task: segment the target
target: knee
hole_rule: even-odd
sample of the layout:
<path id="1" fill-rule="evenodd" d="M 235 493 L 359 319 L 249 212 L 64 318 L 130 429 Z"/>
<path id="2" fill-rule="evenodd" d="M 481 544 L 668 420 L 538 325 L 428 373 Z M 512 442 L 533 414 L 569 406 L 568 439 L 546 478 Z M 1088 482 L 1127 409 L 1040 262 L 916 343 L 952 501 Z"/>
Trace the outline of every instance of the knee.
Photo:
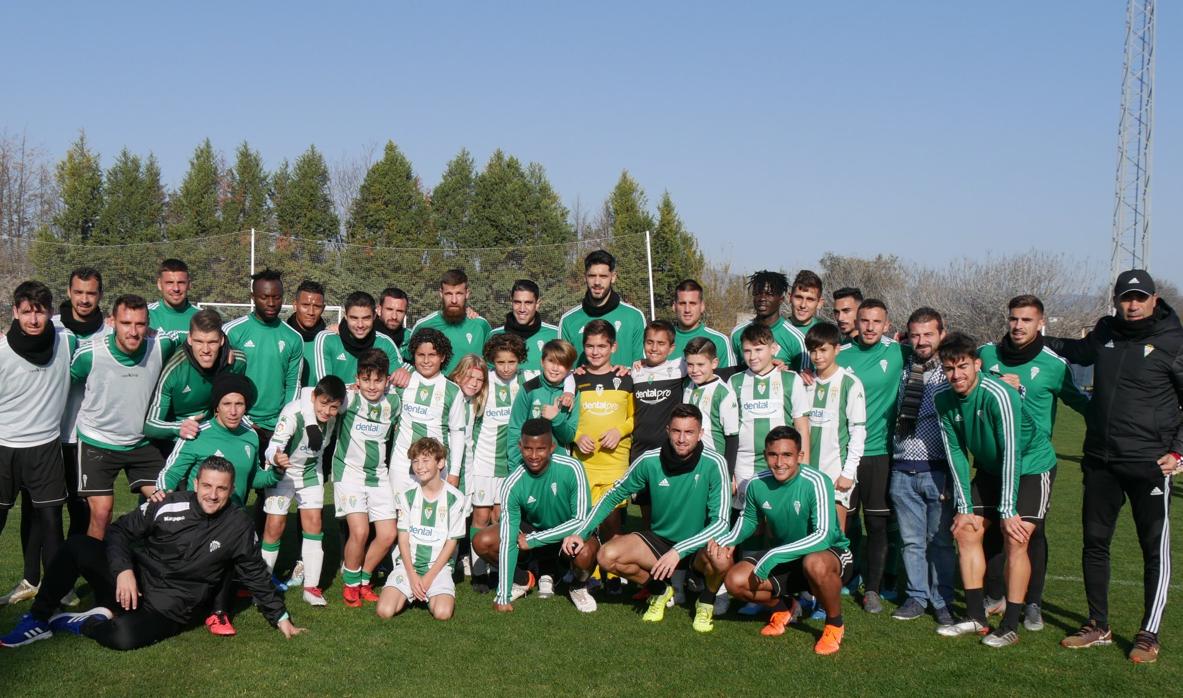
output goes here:
<path id="1" fill-rule="evenodd" d="M 494 528 L 485 528 L 472 539 L 471 544 L 474 551 L 482 558 L 490 562 L 496 562 L 498 558 L 499 536 L 499 532 Z"/>
<path id="2" fill-rule="evenodd" d="M 596 558 L 598 565 L 604 569 L 615 570 L 619 563 L 619 556 L 615 546 L 608 544 L 601 547 L 597 553 Z"/>
<path id="3" fill-rule="evenodd" d="M 452 619 L 454 612 L 454 604 L 448 603 L 442 603 L 431 607 L 431 611 L 433 618 L 439 621 L 446 621 Z"/>
<path id="4" fill-rule="evenodd" d="M 822 578 L 829 571 L 828 562 L 822 554 L 816 553 L 811 553 L 805 557 L 802 564 L 805 574 L 811 579 L 817 580 Z M 833 557 L 828 552 L 824 554 Z"/>
<path id="5" fill-rule="evenodd" d="M 121 651 L 126 651 L 137 649 L 140 645 L 127 629 L 114 621 L 109 621 L 93 626 L 87 630 L 86 635 L 105 648 Z"/>
<path id="6" fill-rule="evenodd" d="M 725 574 L 725 583 L 728 591 L 732 596 L 748 597 L 748 593 L 749 579 L 750 575 L 747 566 L 734 566 Z"/>

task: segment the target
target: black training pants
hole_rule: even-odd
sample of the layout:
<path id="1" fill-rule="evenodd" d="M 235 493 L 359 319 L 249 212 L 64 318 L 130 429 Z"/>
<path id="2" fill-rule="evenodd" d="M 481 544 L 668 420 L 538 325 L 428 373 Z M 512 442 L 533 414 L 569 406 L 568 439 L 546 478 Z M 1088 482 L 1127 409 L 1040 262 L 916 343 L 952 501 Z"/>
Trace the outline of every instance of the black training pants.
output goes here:
<path id="1" fill-rule="evenodd" d="M 110 571 L 104 542 L 86 535 L 69 537 L 49 566 L 32 606 L 31 615 L 41 620 L 48 620 L 57 608 L 62 597 L 72 589 L 80 576 L 86 579 L 95 595 L 96 606 L 102 606 L 118 613 L 120 609 L 115 600 L 115 577 Z M 118 615 L 110 621 L 93 623 L 84 627 L 84 634 L 105 647 L 120 650 L 129 650 L 151 645 L 180 633 L 188 627 L 142 606 L 134 610 Z"/>
<path id="2" fill-rule="evenodd" d="M 1169 508 L 1172 478 L 1163 476 L 1156 464 L 1147 462 L 1123 463 L 1102 460 L 1086 455 L 1082 462 L 1084 493 L 1082 512 L 1083 536 L 1082 566 L 1090 619 L 1103 626 L 1108 626 L 1108 595 L 1110 576 L 1110 546 L 1120 511 L 1128 497 L 1143 557 L 1144 613 L 1140 628 L 1154 633 L 1158 632 L 1166 602 L 1170 575 Z"/>

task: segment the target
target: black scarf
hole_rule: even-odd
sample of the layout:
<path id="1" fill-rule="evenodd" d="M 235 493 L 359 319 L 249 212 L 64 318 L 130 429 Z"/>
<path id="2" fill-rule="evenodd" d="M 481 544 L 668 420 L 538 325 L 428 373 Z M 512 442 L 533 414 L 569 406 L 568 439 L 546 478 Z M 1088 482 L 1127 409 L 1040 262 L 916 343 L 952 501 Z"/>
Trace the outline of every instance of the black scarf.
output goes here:
<path id="1" fill-rule="evenodd" d="M 997 343 L 997 354 L 1001 363 L 1009 367 L 1021 366 L 1029 362 L 1039 355 L 1044 346 L 1044 339 L 1042 333 L 1036 335 L 1035 339 L 1022 347 L 1016 347 L 1008 333 Z"/>
<path id="2" fill-rule="evenodd" d="M 326 328 L 323 318 L 319 319 L 315 325 L 310 329 L 306 330 L 299 323 L 296 318 L 296 314 L 292 313 L 286 320 L 288 325 L 299 333 L 305 343 L 313 341 L 318 333 Z"/>
<path id="3" fill-rule="evenodd" d="M 208 369 L 202 368 L 193 353 L 191 347 L 187 341 L 182 343 L 182 347 L 188 359 L 196 370 L 202 375 L 208 379 L 212 379 L 221 373 L 227 370 L 232 363 L 231 349 L 228 341 L 224 340 L 213 365 Z"/>
<path id="4" fill-rule="evenodd" d="M 400 325 L 397 330 L 389 330 L 381 320 L 375 321 L 375 330 L 390 338 L 397 347 L 402 347 L 407 331 L 405 325 Z"/>
<path id="5" fill-rule="evenodd" d="M 908 369 L 907 379 L 903 391 L 903 395 L 896 421 L 895 434 L 902 436 L 909 436 L 914 432 L 925 390 L 924 373 L 938 363 L 936 355 L 925 362 L 918 362 L 913 354 L 911 363 Z"/>
<path id="6" fill-rule="evenodd" d="M 338 326 L 338 332 L 345 350 L 355 358 L 359 358 L 362 353 L 373 348 L 375 340 L 375 331 L 372 327 L 366 336 L 361 339 L 355 338 L 351 333 L 346 322 L 343 319 Z"/>
<path id="7" fill-rule="evenodd" d="M 87 319 L 79 320 L 75 318 L 71 304 L 67 301 L 61 304 L 59 308 L 59 314 L 62 325 L 80 337 L 88 337 L 98 331 L 103 326 L 104 320 L 103 312 L 98 307 Z"/>
<path id="8" fill-rule="evenodd" d="M 1118 339 L 1128 341 L 1141 341 L 1156 333 L 1159 323 L 1174 315 L 1174 310 L 1160 297 L 1156 303 L 1155 309 L 1151 316 L 1133 321 L 1122 319 L 1119 314 L 1108 319 L 1114 335 Z"/>
<path id="9" fill-rule="evenodd" d="M 660 459 L 663 471 L 668 475 L 679 475 L 690 471 L 697 465 L 705 446 L 701 441 L 687 457 L 683 458 L 677 455 L 670 440 L 666 439 L 660 449 Z"/>
<path id="10" fill-rule="evenodd" d="M 21 330 L 18 320 L 14 319 L 7 333 L 7 340 L 14 352 L 27 361 L 38 366 L 45 366 L 50 363 L 54 355 L 55 333 L 52 323 L 47 323 L 40 335 L 28 335 Z"/>
<path id="11" fill-rule="evenodd" d="M 507 313 L 504 328 L 507 334 L 512 334 L 517 336 L 526 341 L 540 330 L 542 323 L 541 316 L 536 312 L 533 319 L 529 324 L 524 325 L 517 322 L 514 313 Z"/>
<path id="12" fill-rule="evenodd" d="M 590 292 L 586 292 L 582 300 L 582 307 L 585 313 L 591 318 L 600 318 L 616 309 L 621 304 L 621 299 L 619 294 L 613 290 L 609 294 L 603 305 L 596 306 L 591 297 Z"/>

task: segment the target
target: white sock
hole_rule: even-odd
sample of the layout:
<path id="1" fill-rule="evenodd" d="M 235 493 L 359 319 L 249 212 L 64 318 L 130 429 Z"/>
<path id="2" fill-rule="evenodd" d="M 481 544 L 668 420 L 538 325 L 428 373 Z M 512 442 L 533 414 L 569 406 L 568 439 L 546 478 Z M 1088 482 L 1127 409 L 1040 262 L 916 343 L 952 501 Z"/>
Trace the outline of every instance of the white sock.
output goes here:
<path id="1" fill-rule="evenodd" d="M 270 550 L 262 549 L 262 557 L 269 571 L 273 571 L 275 565 L 279 554 L 279 550 Z"/>
<path id="2" fill-rule="evenodd" d="M 304 587 L 319 587 L 324 557 L 322 541 L 322 536 L 313 539 L 306 537 L 302 537 L 301 556 L 304 563 Z"/>

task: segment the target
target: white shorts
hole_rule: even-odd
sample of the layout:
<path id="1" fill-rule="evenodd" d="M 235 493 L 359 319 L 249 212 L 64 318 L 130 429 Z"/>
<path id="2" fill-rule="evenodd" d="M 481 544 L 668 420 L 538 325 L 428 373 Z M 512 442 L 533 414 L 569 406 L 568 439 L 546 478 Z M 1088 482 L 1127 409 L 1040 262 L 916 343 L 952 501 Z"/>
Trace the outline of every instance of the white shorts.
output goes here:
<path id="1" fill-rule="evenodd" d="M 384 587 L 397 589 L 409 600 L 414 599 L 403 562 L 400 558 L 395 562 L 395 566 L 387 578 Z M 445 567 L 435 578 L 427 591 L 427 595 L 429 599 L 438 595 L 445 595 L 455 597 L 455 585 L 452 578 L 452 571 L 450 567 Z"/>
<path id="2" fill-rule="evenodd" d="M 466 477 L 466 494 L 468 498 L 470 507 L 475 506 L 490 507 L 496 504 L 500 504 L 500 490 L 506 478 L 476 476 Z"/>
<path id="3" fill-rule="evenodd" d="M 737 485 L 737 492 L 732 498 L 732 507 L 734 510 L 741 511 L 744 509 L 746 500 L 746 490 L 751 479 L 750 477 L 738 480 Z"/>
<path id="4" fill-rule="evenodd" d="M 835 489 L 835 502 L 840 505 L 848 509 L 850 508 L 851 500 L 851 496 L 855 487 L 853 487 L 845 492 L 841 492 Z M 830 480 L 833 485 L 836 481 L 841 475 L 841 468 L 838 464 L 831 467 L 822 468 L 821 470 Z"/>
<path id="5" fill-rule="evenodd" d="M 285 515 L 289 513 L 291 503 L 294 499 L 298 509 L 322 509 L 324 501 L 324 484 L 298 487 L 296 481 L 286 478 L 279 482 L 276 486 L 265 489 L 264 512 L 271 515 Z"/>
<path id="6" fill-rule="evenodd" d="M 389 484 L 385 483 L 375 486 L 369 486 L 352 483 L 339 482 L 334 484 L 334 498 L 336 517 L 343 518 L 350 514 L 367 513 L 370 522 L 396 519 L 397 515 L 393 492 Z"/>

